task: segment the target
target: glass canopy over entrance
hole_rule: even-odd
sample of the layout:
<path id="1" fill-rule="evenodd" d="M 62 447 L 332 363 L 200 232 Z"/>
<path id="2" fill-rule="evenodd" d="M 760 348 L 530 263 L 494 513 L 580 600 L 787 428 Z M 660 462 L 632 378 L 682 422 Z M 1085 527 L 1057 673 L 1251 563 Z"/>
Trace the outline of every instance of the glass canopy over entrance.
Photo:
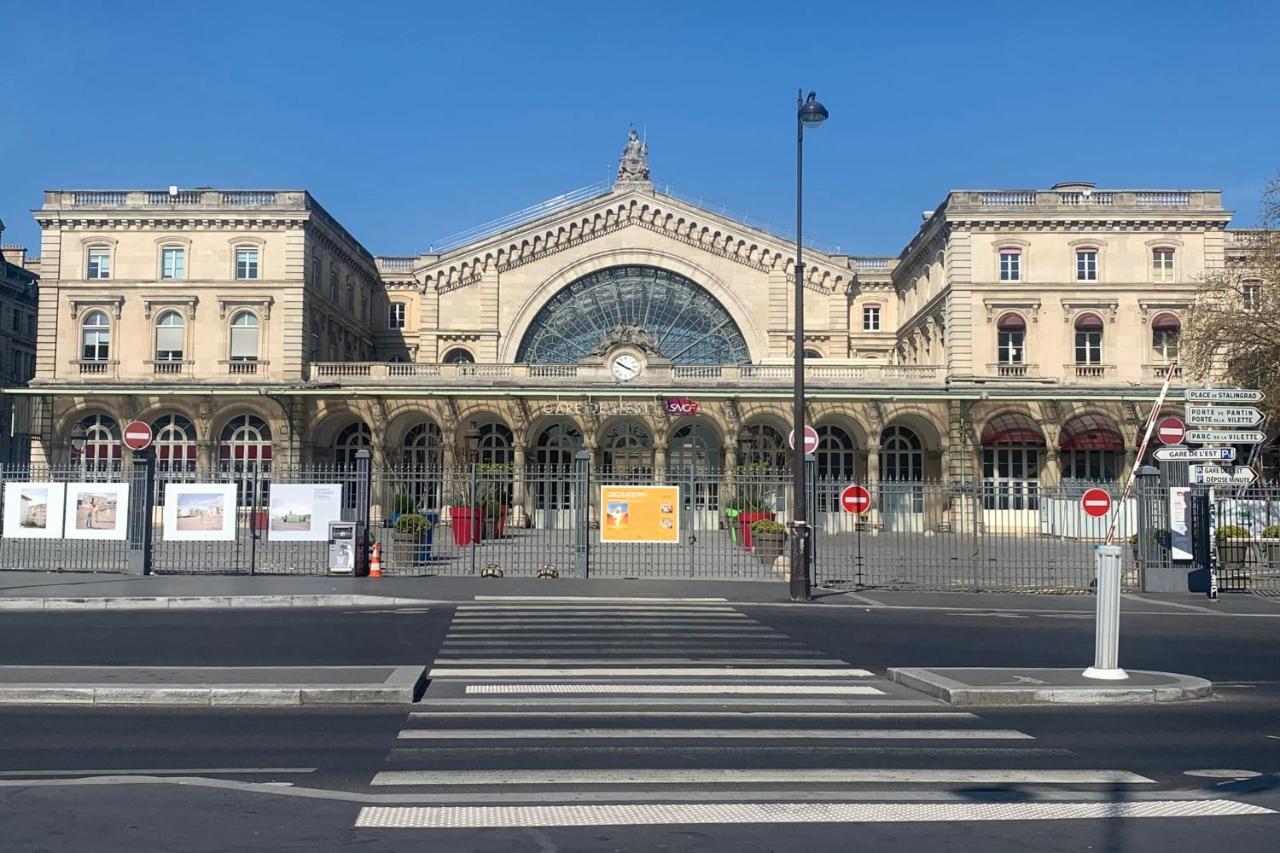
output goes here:
<path id="1" fill-rule="evenodd" d="M 638 328 L 652 336 L 661 355 L 675 364 L 738 364 L 750 361 L 747 343 L 727 310 L 705 289 L 681 275 L 650 266 L 619 266 L 597 271 L 575 280 L 550 299 L 538 312 L 521 342 L 516 359 L 518 363 L 575 363 L 596 351 L 615 329 L 621 327 Z"/>

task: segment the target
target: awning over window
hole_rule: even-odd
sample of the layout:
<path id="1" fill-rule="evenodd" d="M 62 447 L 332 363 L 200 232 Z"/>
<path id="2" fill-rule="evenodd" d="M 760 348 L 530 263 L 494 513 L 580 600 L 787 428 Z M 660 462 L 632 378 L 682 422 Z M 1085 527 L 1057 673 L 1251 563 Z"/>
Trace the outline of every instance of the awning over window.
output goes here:
<path id="1" fill-rule="evenodd" d="M 1093 414 L 1085 414 L 1072 417 L 1062 428 L 1059 442 L 1061 450 L 1096 450 L 1121 451 L 1125 448 L 1122 435 L 1108 418 Z"/>
<path id="2" fill-rule="evenodd" d="M 1038 424 L 1027 415 L 1020 413 L 1004 413 L 992 418 L 984 427 L 981 438 L 982 446 L 1005 445 L 1022 445 L 1045 446 L 1045 440 Z"/>

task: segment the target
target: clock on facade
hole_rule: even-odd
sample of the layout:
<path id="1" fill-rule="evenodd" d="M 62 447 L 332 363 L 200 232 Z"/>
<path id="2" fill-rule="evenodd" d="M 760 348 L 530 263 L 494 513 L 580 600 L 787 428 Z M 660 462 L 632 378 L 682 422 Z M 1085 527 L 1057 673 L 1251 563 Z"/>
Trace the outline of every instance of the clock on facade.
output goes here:
<path id="1" fill-rule="evenodd" d="M 641 366 L 636 356 L 624 353 L 615 355 L 611 361 L 611 371 L 614 377 L 620 381 L 628 381 L 634 379 L 640 374 Z"/>

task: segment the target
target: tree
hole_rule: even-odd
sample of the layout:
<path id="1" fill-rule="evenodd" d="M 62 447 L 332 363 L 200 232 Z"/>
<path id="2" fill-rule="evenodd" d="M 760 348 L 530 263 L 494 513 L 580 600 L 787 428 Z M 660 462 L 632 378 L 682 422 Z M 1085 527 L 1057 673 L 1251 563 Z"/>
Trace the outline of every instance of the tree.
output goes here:
<path id="1" fill-rule="evenodd" d="M 1181 342 L 1181 360 L 1189 376 L 1263 391 L 1266 397 L 1261 407 L 1274 422 L 1280 418 L 1280 174 L 1270 180 L 1263 192 L 1260 228 L 1229 232 L 1224 267 L 1208 272 L 1186 319 Z"/>

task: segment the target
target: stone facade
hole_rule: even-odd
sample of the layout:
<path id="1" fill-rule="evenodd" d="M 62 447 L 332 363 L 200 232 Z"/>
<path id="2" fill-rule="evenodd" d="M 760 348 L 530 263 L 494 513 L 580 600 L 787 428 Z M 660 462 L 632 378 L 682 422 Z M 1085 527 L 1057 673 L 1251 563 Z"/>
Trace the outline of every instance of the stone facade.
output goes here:
<path id="1" fill-rule="evenodd" d="M 784 461 L 791 386 L 793 244 L 782 238 L 657 191 L 634 165 L 616 184 L 573 196 L 437 252 L 375 259 L 305 191 L 50 191 L 34 214 L 43 231 L 37 390 L 50 402 L 36 456 L 57 462 L 71 459 L 66 437 L 78 423 L 93 431 L 85 462 L 103 465 L 113 429 L 135 417 L 169 428 L 170 456 L 206 468 L 247 457 L 344 464 L 355 447 L 370 446 L 376 465 L 457 465 L 476 459 L 514 466 L 563 465 L 578 448 L 590 451 L 597 466 L 641 470 L 682 463 L 729 471 L 746 461 Z M 1068 479 L 1115 479 L 1134 465 L 1139 428 L 1176 356 L 1178 325 L 1202 274 L 1222 265 L 1229 217 L 1216 190 L 1099 190 L 1087 184 L 1063 184 L 1047 190 L 951 191 L 895 258 L 805 252 L 808 418 L 824 435 L 818 465 L 834 479 L 979 479 L 1032 490 Z M 654 277 L 702 323 L 725 313 L 732 322 L 713 329 L 676 317 L 660 328 L 640 317 L 617 334 L 650 335 L 657 348 L 610 342 L 600 293 L 625 294 Z M 518 358 L 535 336 L 573 336 L 576 356 L 540 363 Z M 548 302 L 567 287 L 580 288 L 584 332 L 562 313 L 549 332 Z M 746 357 L 718 364 L 687 355 L 717 334 Z"/>
<path id="2" fill-rule="evenodd" d="M 7 389 L 24 386 L 33 378 L 36 362 L 36 339 L 37 275 L 28 268 L 25 248 L 14 245 L 0 245 L 0 386 Z M 24 431 L 31 420 L 23 416 L 29 409 L 29 398 L 20 398 L 8 393 L 0 393 L 0 464 L 25 464 L 29 459 L 30 435 Z M 0 221 L 0 235 L 5 228 Z M 20 416 L 15 420 L 15 406 Z"/>

